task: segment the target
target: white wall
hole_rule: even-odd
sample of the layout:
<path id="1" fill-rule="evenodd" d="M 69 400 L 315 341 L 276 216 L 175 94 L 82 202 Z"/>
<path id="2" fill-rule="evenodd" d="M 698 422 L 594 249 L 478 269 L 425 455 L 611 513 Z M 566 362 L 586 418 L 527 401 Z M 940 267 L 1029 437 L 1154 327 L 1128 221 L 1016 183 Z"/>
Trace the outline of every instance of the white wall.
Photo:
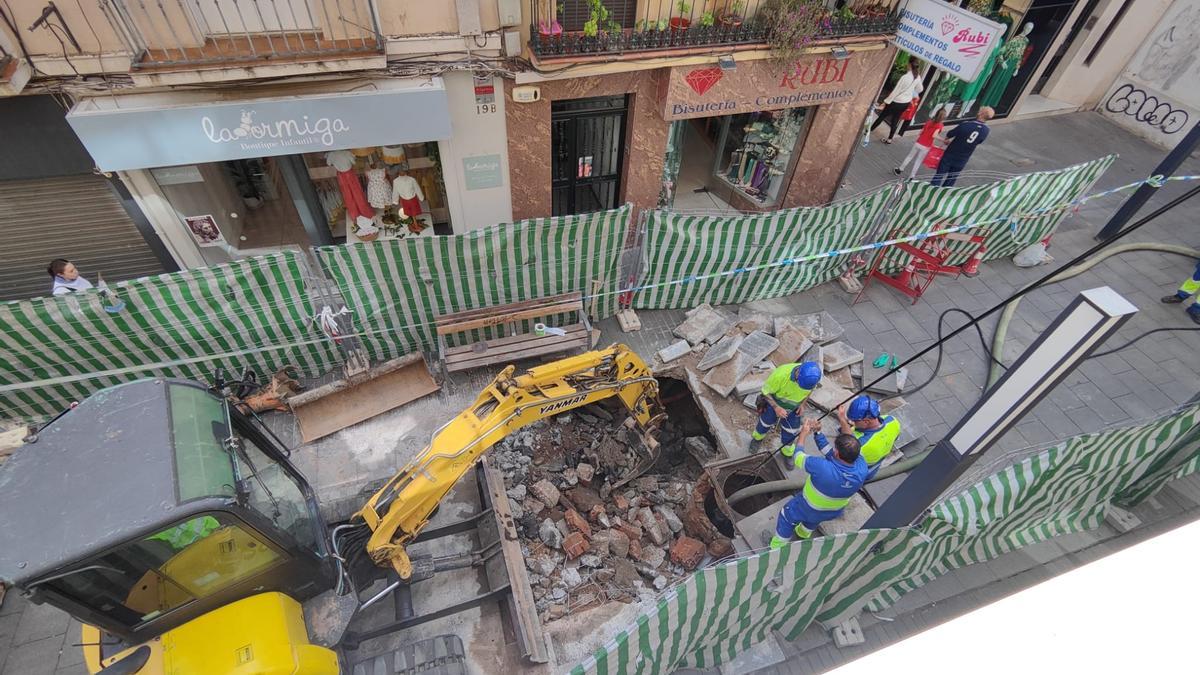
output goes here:
<path id="1" fill-rule="evenodd" d="M 439 144 L 453 231 L 457 234 L 512 220 L 511 188 L 509 178 L 503 85 L 499 76 L 491 78 L 495 90 L 494 113 L 489 105 L 486 112 L 477 106 L 475 96 L 475 80 L 470 72 L 452 72 L 443 76 L 450 106 L 452 138 Z M 501 183 L 495 187 L 468 190 L 463 161 L 485 162 L 489 158 L 496 159 Z"/>
<path id="2" fill-rule="evenodd" d="M 1109 90 L 1098 108 L 1099 112 L 1121 126 L 1163 147 L 1173 147 L 1200 118 L 1200 0 L 1176 0 L 1149 35 Z"/>
<path id="3" fill-rule="evenodd" d="M 1105 30 L 1112 23 L 1124 0 L 1107 0 L 1098 4 L 1092 14 L 1096 20 L 1092 28 L 1083 27 L 1044 88 L 1042 94 L 1049 98 L 1089 109 L 1101 103 L 1117 78 L 1171 5 L 1173 0 L 1139 0 L 1126 11 L 1120 22 L 1089 65 L 1084 63 Z M 1064 34 L 1068 32 L 1075 19 L 1073 15 L 1063 29 Z"/>

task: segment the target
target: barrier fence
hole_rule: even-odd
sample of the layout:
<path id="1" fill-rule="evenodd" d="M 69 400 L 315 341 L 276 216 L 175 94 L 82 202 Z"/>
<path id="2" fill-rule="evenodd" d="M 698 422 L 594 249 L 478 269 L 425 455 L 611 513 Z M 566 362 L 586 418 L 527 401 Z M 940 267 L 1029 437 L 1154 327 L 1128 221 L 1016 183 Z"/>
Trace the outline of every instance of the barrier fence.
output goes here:
<path id="1" fill-rule="evenodd" d="M 314 249 L 321 271 L 310 270 L 300 254 L 288 252 L 117 284 L 116 289 L 130 307 L 110 315 L 95 292 L 0 304 L 0 417 L 32 420 L 49 416 L 98 389 L 142 376 L 171 375 L 207 380 L 217 366 L 233 371 L 247 366 L 266 373 L 290 364 L 312 377 L 339 365 L 339 345 L 315 317 L 327 303 L 322 273 L 333 281 L 346 307 L 341 334 L 359 337 L 369 357 L 378 361 L 436 347 L 435 319 L 443 314 L 580 291 L 594 320 L 611 316 L 621 303 L 648 309 L 743 302 L 798 292 L 837 277 L 855 253 L 873 254 L 889 236 L 918 241 L 946 227 L 960 231 L 988 228 L 988 258 L 1008 255 L 1052 232 L 1116 158 L 1110 156 L 1061 170 L 1030 174 L 983 186 L 941 189 L 922 183 L 893 184 L 839 203 L 759 214 L 691 215 L 658 210 L 643 213 L 636 226 L 631 205 L 600 213 L 527 220 L 450 236 L 419 237 Z M 493 327 L 462 338 L 495 337 Z M 566 317 L 546 317 L 551 326 Z"/>
<path id="2" fill-rule="evenodd" d="M 570 672 L 575 675 L 668 673 L 681 668 L 710 668 L 720 665 L 776 631 L 785 639 L 796 639 L 814 621 L 830 628 L 864 610 L 883 611 L 906 593 L 958 567 L 990 560 L 1010 551 L 1064 534 L 1098 527 L 1109 505 L 1131 506 L 1147 498 L 1169 480 L 1195 472 L 1200 465 L 1200 406 L 1193 405 L 1147 424 L 1074 437 L 997 472 L 936 505 L 920 524 L 903 529 L 863 531 L 811 539 L 699 571 L 665 594 L 657 605 Z"/>

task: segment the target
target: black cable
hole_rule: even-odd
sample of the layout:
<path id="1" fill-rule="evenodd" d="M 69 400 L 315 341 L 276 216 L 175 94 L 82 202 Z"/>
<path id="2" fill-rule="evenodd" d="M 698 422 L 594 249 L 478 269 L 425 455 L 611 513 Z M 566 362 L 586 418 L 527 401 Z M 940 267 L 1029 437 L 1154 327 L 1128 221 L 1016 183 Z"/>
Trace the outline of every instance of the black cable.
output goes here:
<path id="1" fill-rule="evenodd" d="M 1120 346 L 1103 352 L 1098 352 L 1088 356 L 1086 360 L 1092 359 L 1112 354 L 1127 348 L 1145 337 L 1158 332 L 1177 331 L 1200 331 L 1200 327 L 1168 327 L 1149 330 L 1139 335 L 1131 340 Z"/>
<path id="2" fill-rule="evenodd" d="M 939 325 L 939 339 L 899 364 L 892 370 L 896 370 L 912 363 L 934 349 L 941 350 L 944 342 L 958 335 L 970 327 L 978 325 L 980 321 L 996 313 L 1015 300 L 1043 286 L 1064 270 L 1072 268 L 1091 256 L 1116 242 L 1172 209 L 1200 193 L 1200 184 L 1160 207 L 1116 233 L 1112 238 L 1098 243 L 1058 268 L 1002 300 L 966 324 L 956 329 L 945 337 L 941 337 Z M 842 401 L 832 406 L 830 411 L 820 415 L 818 422 L 842 406 L 892 374 L 890 369 L 889 372 L 862 386 Z M 767 453 L 759 467 L 765 465 L 779 449 Z"/>
<path id="3" fill-rule="evenodd" d="M 927 381 L 915 387 L 910 388 L 906 387 L 904 391 L 879 398 L 880 401 L 912 394 L 924 388 L 937 379 L 944 354 L 943 333 L 943 325 L 946 316 L 952 312 L 962 313 L 972 321 L 968 325 L 974 325 L 984 350 L 990 362 L 994 363 L 1007 370 L 1007 366 L 995 357 L 986 341 L 981 328 L 970 313 L 960 308 L 951 308 L 946 310 L 939 316 L 937 332 L 938 340 L 935 344 L 937 348 L 937 358 L 930 377 Z"/>

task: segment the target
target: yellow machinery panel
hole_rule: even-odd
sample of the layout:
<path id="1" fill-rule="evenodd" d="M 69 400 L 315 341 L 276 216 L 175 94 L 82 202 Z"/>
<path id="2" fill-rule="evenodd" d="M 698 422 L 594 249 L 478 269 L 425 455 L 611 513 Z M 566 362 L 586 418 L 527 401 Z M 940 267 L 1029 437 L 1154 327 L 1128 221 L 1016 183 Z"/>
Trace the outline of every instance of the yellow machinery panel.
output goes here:
<path id="1" fill-rule="evenodd" d="M 337 656 L 333 651 L 309 643 L 301 605 L 284 594 L 272 592 L 249 597 L 203 615 L 147 643 L 152 649 L 152 657 L 138 675 L 336 675 L 339 671 Z M 91 673 L 98 672 L 95 648 L 85 647 L 85 660 Z M 84 645 L 96 643 L 97 631 L 89 626 L 84 626 Z M 104 666 L 114 663 L 135 647 L 103 661 Z"/>

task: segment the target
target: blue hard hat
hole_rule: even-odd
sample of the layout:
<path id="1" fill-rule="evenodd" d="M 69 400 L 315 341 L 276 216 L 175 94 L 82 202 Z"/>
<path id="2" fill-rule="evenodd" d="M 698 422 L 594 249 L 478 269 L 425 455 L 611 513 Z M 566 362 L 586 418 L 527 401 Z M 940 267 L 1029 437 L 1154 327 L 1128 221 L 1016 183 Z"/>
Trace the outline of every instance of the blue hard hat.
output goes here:
<path id="1" fill-rule="evenodd" d="M 858 421 L 868 417 L 877 418 L 880 416 L 880 412 L 879 403 L 867 395 L 863 394 L 853 399 L 849 406 L 847 413 L 847 418 L 851 421 Z"/>
<path id="2" fill-rule="evenodd" d="M 809 361 L 801 363 L 798 367 L 793 368 L 791 375 L 793 380 L 801 387 L 805 389 L 812 389 L 818 384 L 821 378 L 822 372 L 820 365 L 815 362 Z"/>

